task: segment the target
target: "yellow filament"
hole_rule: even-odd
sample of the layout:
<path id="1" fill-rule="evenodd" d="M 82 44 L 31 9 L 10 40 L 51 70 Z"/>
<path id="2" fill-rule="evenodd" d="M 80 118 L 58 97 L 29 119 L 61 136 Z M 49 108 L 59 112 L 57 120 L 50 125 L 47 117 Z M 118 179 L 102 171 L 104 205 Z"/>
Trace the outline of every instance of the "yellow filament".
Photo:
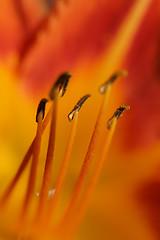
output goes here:
<path id="1" fill-rule="evenodd" d="M 109 86 L 106 91 L 105 95 L 103 96 L 102 103 L 100 109 L 95 126 L 86 155 L 84 161 L 81 171 L 75 186 L 73 192 L 69 205 L 62 221 L 60 224 L 62 227 L 62 229 L 65 225 L 68 219 L 72 214 L 72 212 L 74 212 L 76 205 L 83 190 L 83 187 L 88 174 L 89 168 L 92 162 L 93 158 L 96 148 L 96 144 L 99 136 L 100 130 L 103 120 L 104 115 L 106 110 L 106 108 L 110 94 L 111 86 Z"/>
<path id="2" fill-rule="evenodd" d="M 93 192 L 95 188 L 101 172 L 102 168 L 103 165 L 107 155 L 115 129 L 117 121 L 116 116 L 113 120 L 111 128 L 105 141 L 104 144 L 101 156 L 100 157 L 97 162 L 94 172 L 91 178 L 87 188 L 81 201 L 79 206 L 78 207 L 76 212 L 74 212 L 74 216 L 72 215 L 68 221 L 65 226 L 65 230 L 63 232 L 67 237 L 72 235 L 75 231 L 84 215 L 87 208 L 90 200 L 92 196 Z M 62 237 L 63 234 L 60 233 Z M 73 220 L 74 218 L 74 222 Z"/>
<path id="3" fill-rule="evenodd" d="M 43 179 L 42 186 L 40 194 L 39 203 L 38 207 L 35 221 L 38 221 L 39 218 L 39 221 L 44 211 L 45 206 L 47 202 L 49 190 L 51 179 L 52 169 L 54 152 L 55 144 L 56 125 L 57 114 L 57 110 L 58 100 L 60 96 L 61 92 L 55 97 L 54 105 L 52 106 L 53 108 L 51 124 L 49 141 L 47 154 L 44 173 Z"/>
<path id="4" fill-rule="evenodd" d="M 67 171 L 69 163 L 69 161 L 73 145 L 76 132 L 78 119 L 78 111 L 75 112 L 74 118 L 72 122 L 72 125 L 69 136 L 68 141 L 65 152 L 62 163 L 56 182 L 54 187 L 55 191 L 53 198 L 51 201 L 48 213 L 47 221 L 49 221 L 49 219 L 52 215 L 53 212 L 55 208 L 60 195 L 61 190 L 63 186 L 64 181 Z"/>
<path id="5" fill-rule="evenodd" d="M 31 198 L 33 195 L 35 185 L 36 177 L 37 170 L 39 157 L 41 144 L 42 130 L 42 120 L 43 116 L 41 111 L 38 116 L 38 122 L 37 131 L 34 144 L 33 156 L 31 169 L 30 174 L 28 186 L 24 203 L 22 211 L 22 221 L 25 217 L 30 203 Z"/>
<path id="6" fill-rule="evenodd" d="M 16 186 L 16 185 L 22 174 L 24 170 L 28 164 L 30 159 L 31 158 L 34 147 L 35 141 L 35 137 L 31 144 L 27 152 L 24 157 L 22 162 L 15 176 L 5 192 L 0 201 L 0 207 L 4 207 L 8 201 L 11 195 L 11 194 Z M 42 133 L 43 135 L 44 131 L 46 128 L 50 119 L 52 112 L 52 107 L 47 114 L 43 122 L 42 127 Z"/>

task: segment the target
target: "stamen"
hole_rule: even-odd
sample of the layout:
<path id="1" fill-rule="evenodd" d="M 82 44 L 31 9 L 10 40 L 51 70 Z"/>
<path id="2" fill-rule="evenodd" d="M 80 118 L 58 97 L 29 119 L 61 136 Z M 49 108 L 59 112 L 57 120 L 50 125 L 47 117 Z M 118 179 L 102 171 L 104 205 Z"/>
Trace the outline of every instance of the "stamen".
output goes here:
<path id="1" fill-rule="evenodd" d="M 70 122 L 72 121 L 74 117 L 76 112 L 78 112 L 86 100 L 90 97 L 92 96 L 90 94 L 86 94 L 88 95 L 83 96 L 77 103 L 71 112 L 69 113 L 68 118 Z"/>
<path id="2" fill-rule="evenodd" d="M 65 236 L 71 236 L 75 231 L 80 223 L 80 222 L 84 215 L 87 208 L 92 195 L 98 181 L 102 168 L 108 152 L 111 142 L 113 135 L 115 131 L 116 124 L 118 119 L 121 114 L 119 115 L 119 111 L 121 111 L 121 113 L 126 109 L 128 110 L 131 108 L 125 105 L 122 105 L 121 107 L 116 110 L 115 114 L 112 118 L 112 124 L 110 125 L 110 129 L 106 138 L 102 151 L 101 150 L 102 153 L 96 164 L 95 169 L 85 192 L 77 209 L 73 217 L 74 221 L 71 221 L 71 218 L 69 219 L 65 226 L 65 231 L 61 234 L 65 234 Z M 118 115 L 116 114 L 118 111 Z M 69 221 L 70 219 L 70 223 Z"/>
<path id="3" fill-rule="evenodd" d="M 105 116 L 106 107 L 108 103 L 109 95 L 110 95 L 111 85 L 108 85 L 106 89 L 106 91 L 103 97 L 101 105 L 97 118 L 96 122 L 91 138 L 86 155 L 84 160 L 83 165 L 81 169 L 80 174 L 74 188 L 73 193 L 66 212 L 60 224 L 60 229 L 61 227 L 63 228 L 68 220 L 68 219 L 72 214 L 73 213 L 76 206 L 83 189 L 83 187 L 89 171 L 89 168 L 91 164 L 92 163 L 96 148 L 96 143 L 97 143 L 100 132 L 101 127 L 103 122 L 104 114 Z"/>
<path id="4" fill-rule="evenodd" d="M 107 123 L 107 128 L 110 129 L 114 119 L 115 117 L 118 121 L 119 118 L 122 114 L 124 110 L 128 110 L 131 108 L 129 106 L 125 105 L 121 105 L 116 111 L 113 115 L 109 120 Z"/>
<path id="5" fill-rule="evenodd" d="M 36 122 L 38 123 L 38 117 L 40 112 L 42 112 L 42 121 L 45 115 L 45 106 L 48 101 L 46 98 L 43 98 L 40 102 L 38 106 L 36 118 Z"/>
<path id="6" fill-rule="evenodd" d="M 50 99 L 52 100 L 54 99 L 56 94 L 59 92 L 61 92 L 61 97 L 64 96 L 64 95 L 66 91 L 67 86 L 70 78 L 72 75 L 68 72 L 64 72 L 66 73 L 61 74 L 54 85 L 53 86 L 49 94 Z"/>
<path id="7" fill-rule="evenodd" d="M 69 79 L 70 79 L 71 75 L 68 71 L 60 76 L 54 85 L 49 94 L 50 98 L 53 99 L 54 99 L 54 106 L 51 123 L 50 134 L 48 148 L 45 166 L 44 174 L 43 179 L 42 186 L 39 199 L 39 205 L 37 211 L 36 217 L 35 219 L 35 223 L 40 221 L 42 216 L 44 212 L 45 206 L 47 202 L 50 184 L 51 180 L 52 170 L 53 160 L 55 144 L 56 127 L 57 111 L 57 107 L 59 98 L 63 96 L 65 94 Z"/>
<path id="8" fill-rule="evenodd" d="M 115 81 L 115 79 L 116 81 L 118 77 L 123 76 L 124 77 L 128 75 L 126 74 L 128 74 L 126 70 L 122 70 L 118 72 L 117 72 L 110 77 L 109 80 L 108 80 L 104 83 L 101 85 L 99 89 L 100 93 L 104 94 L 105 93 L 108 86 L 112 85 Z"/>
<path id="9" fill-rule="evenodd" d="M 20 166 L 15 176 L 5 192 L 0 201 L 0 207 L 4 207 L 5 203 L 6 205 L 8 201 L 11 195 L 11 194 L 16 186 L 23 172 L 27 166 L 32 155 L 32 154 L 34 147 L 35 141 L 35 137 L 31 144 L 27 152 L 24 157 Z M 51 107 L 45 118 L 42 125 L 42 134 L 43 134 L 49 122 L 52 113 L 52 109 Z"/>
<path id="10" fill-rule="evenodd" d="M 43 210 L 48 198 L 48 194 L 50 185 L 52 170 L 53 158 L 54 154 L 55 142 L 56 121 L 57 115 L 57 104 L 59 95 L 55 97 L 55 105 L 53 111 L 52 117 L 50 130 L 50 134 L 48 148 L 46 160 L 44 173 L 42 185 L 39 198 L 39 205 L 37 211 L 36 219 L 34 220 L 38 221 L 38 220 L 42 214 Z"/>
<path id="11" fill-rule="evenodd" d="M 32 155 L 33 150 L 35 141 L 35 137 L 31 144 L 16 174 L 9 186 L 2 197 L 0 201 L 0 207 L 4 207 L 4 205 L 8 202 L 9 198 L 15 187 L 23 172 L 28 164 L 30 159 Z M 53 93 L 57 92 L 59 88 L 60 93 L 61 91 L 61 96 L 65 95 L 63 94 L 65 93 L 69 78 L 71 77 L 71 74 L 67 72 L 60 76 L 52 89 L 50 93 L 50 98 L 52 99 L 56 96 L 53 96 Z M 42 129 L 42 135 L 46 128 L 50 119 L 52 111 L 53 111 L 53 106 L 52 106 L 46 116 L 46 117 L 43 122 Z M 65 77 L 66 75 L 66 79 Z"/>
<path id="12" fill-rule="evenodd" d="M 83 104 L 87 99 L 87 98 L 91 96 L 89 95 L 90 94 L 86 95 L 79 100 L 69 115 L 68 115 L 69 121 L 72 121 L 72 125 L 69 136 L 68 141 L 64 155 L 61 167 L 59 173 L 58 178 L 57 176 L 56 182 L 54 187 L 55 191 L 53 197 L 53 198 L 51 201 L 48 213 L 47 221 L 49 221 L 49 217 L 50 219 L 55 208 L 57 202 L 59 198 L 60 193 L 63 186 L 64 181 L 67 171 L 69 163 L 70 156 L 71 154 L 75 136 L 76 131 L 77 127 L 78 117 L 78 113 Z M 72 115 L 71 119 L 69 116 Z"/>
<path id="13" fill-rule="evenodd" d="M 45 108 L 46 102 L 49 100 L 45 99 L 42 99 L 40 102 L 37 110 L 36 121 L 38 123 L 37 127 L 37 131 L 35 139 L 33 154 L 32 164 L 30 174 L 27 191 L 26 194 L 22 211 L 21 219 L 22 221 L 25 217 L 28 210 L 29 204 L 34 191 L 34 189 L 36 177 L 37 170 L 39 157 L 40 151 L 41 142 L 42 134 L 42 121 L 44 117 L 45 112 Z"/>

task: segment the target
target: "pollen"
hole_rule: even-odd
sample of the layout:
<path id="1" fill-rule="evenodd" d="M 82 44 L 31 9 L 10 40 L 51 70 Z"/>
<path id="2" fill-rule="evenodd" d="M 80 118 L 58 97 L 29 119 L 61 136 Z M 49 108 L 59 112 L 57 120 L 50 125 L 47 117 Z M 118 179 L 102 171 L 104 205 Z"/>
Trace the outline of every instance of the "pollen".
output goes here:
<path id="1" fill-rule="evenodd" d="M 69 80 L 70 79 L 72 75 L 68 72 L 66 72 L 60 75 L 55 83 L 52 88 L 49 94 L 50 99 L 53 100 L 55 97 L 57 93 L 57 92 L 61 92 L 61 97 L 64 96 Z"/>
<path id="2" fill-rule="evenodd" d="M 106 82 L 101 85 L 99 89 L 100 93 L 104 94 L 106 92 L 106 88 L 113 84 L 117 79 L 118 77 L 123 76 L 121 77 L 126 77 L 128 74 L 126 70 L 123 70 L 119 71 L 113 74 Z"/>
<path id="3" fill-rule="evenodd" d="M 108 120 L 107 124 L 107 128 L 110 129 L 114 119 L 117 119 L 117 121 L 122 114 L 123 114 L 124 110 L 128 110 L 131 108 L 129 106 L 125 105 L 121 105 L 115 112 L 112 117 Z"/>
<path id="4" fill-rule="evenodd" d="M 38 122 L 38 117 L 41 112 L 42 114 L 42 121 L 45 115 L 45 106 L 48 101 L 46 98 L 43 98 L 40 102 L 38 106 L 36 118 L 36 122 Z"/>
<path id="5" fill-rule="evenodd" d="M 71 112 L 69 113 L 68 118 L 70 122 L 72 121 L 77 110 L 78 112 L 82 106 L 87 99 L 92 95 L 88 94 L 84 96 L 77 102 L 77 103 Z"/>

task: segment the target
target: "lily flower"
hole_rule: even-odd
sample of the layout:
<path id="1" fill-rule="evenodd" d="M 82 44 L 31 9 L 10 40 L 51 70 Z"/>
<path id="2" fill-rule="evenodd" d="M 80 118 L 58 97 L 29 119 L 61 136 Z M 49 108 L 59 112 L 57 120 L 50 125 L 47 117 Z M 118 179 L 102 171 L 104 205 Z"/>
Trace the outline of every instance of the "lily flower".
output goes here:
<path id="1" fill-rule="evenodd" d="M 114 3 L 107 0 L 86 1 L 82 0 L 73 1 L 67 0 L 49 1 L 7 0 L 2 3 L 0 11 L 0 72 L 1 82 L 0 103 L 1 108 L 0 131 L 0 152 L 1 156 L 0 171 L 1 180 L 0 197 L 0 235 L 2 239 L 114 239 L 138 239 L 155 240 L 160 238 L 159 216 L 160 212 L 159 143 L 160 130 L 159 71 L 159 32 L 158 27 L 160 12 L 160 4 L 158 0 L 121 0 Z"/>

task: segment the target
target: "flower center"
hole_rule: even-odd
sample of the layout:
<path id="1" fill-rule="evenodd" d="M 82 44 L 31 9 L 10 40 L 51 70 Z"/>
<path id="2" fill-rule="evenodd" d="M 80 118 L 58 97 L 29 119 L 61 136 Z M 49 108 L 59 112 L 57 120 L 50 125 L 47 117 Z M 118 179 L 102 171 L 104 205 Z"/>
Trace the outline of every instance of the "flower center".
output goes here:
<path id="1" fill-rule="evenodd" d="M 17 172 L 0 201 L 0 206 L 5 209 L 12 193 L 30 160 L 32 160 L 30 171 L 29 179 L 20 216 L 18 220 L 18 230 L 20 233 L 20 237 L 29 237 L 43 233 L 63 238 L 71 237 L 78 227 L 84 215 L 98 180 L 102 167 L 107 155 L 115 129 L 117 121 L 125 109 L 129 110 L 129 107 L 125 105 L 120 106 L 109 120 L 107 124 L 108 132 L 104 142 L 101 147 L 101 152 L 97 160 L 93 171 L 88 181 L 89 172 L 94 158 L 98 142 L 100 138 L 106 110 L 112 85 L 117 78 L 121 76 L 126 76 L 126 71 L 119 71 L 112 75 L 105 83 L 100 86 L 99 90 L 102 95 L 102 101 L 95 125 L 83 163 L 81 170 L 71 195 L 69 203 L 59 222 L 55 224 L 54 221 L 55 210 L 58 206 L 58 203 L 66 177 L 68 169 L 77 127 L 79 111 L 84 103 L 91 95 L 87 94 L 80 99 L 68 116 L 68 118 L 71 123 L 71 127 L 66 149 L 64 155 L 59 172 L 52 191 L 50 189 L 52 174 L 54 156 L 56 133 L 57 112 L 58 104 L 60 97 L 64 96 L 71 75 L 67 72 L 62 74 L 58 79 L 51 90 L 49 95 L 52 105 L 44 120 L 43 120 L 45 113 L 45 106 L 48 101 L 45 97 L 42 99 L 39 104 L 36 117 L 37 127 L 36 135 L 27 152 Z M 35 183 L 37 179 L 37 167 L 38 167 L 42 136 L 50 120 L 51 122 L 48 147 L 42 183 L 37 206 L 32 220 L 28 218 L 34 197 L 35 187 Z M 52 199 L 48 201 L 51 191 L 52 193 Z"/>

